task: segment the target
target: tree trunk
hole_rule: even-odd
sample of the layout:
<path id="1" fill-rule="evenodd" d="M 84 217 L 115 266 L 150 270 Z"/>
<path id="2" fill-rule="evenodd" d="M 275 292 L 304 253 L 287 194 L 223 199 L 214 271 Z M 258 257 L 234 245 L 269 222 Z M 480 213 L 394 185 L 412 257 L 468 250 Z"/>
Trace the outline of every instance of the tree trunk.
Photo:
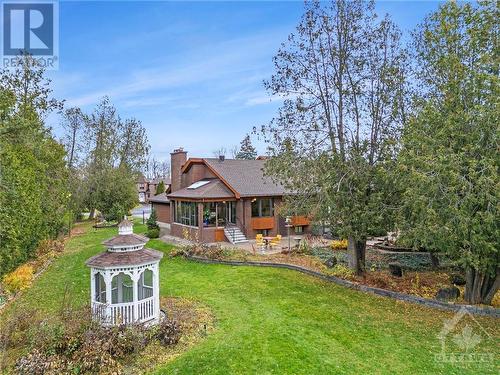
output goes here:
<path id="1" fill-rule="evenodd" d="M 429 253 L 432 265 L 432 268 L 435 269 L 439 268 L 439 259 L 435 253 L 431 252 Z"/>
<path id="2" fill-rule="evenodd" d="M 89 216 L 89 220 L 93 220 L 95 217 L 96 210 L 94 208 L 90 210 Z"/>
<path id="3" fill-rule="evenodd" d="M 357 275 L 363 275 L 365 271 L 365 263 L 366 243 L 366 239 L 362 239 L 360 240 L 353 237 L 348 237 L 348 249 L 351 255 L 350 266 Z"/>
<path id="4" fill-rule="evenodd" d="M 489 275 L 469 267 L 466 271 L 466 283 L 464 295 L 464 300 L 470 304 L 491 304 L 492 300 L 494 297 L 500 286 L 500 275 L 497 269 L 496 275 L 492 276 Z"/>

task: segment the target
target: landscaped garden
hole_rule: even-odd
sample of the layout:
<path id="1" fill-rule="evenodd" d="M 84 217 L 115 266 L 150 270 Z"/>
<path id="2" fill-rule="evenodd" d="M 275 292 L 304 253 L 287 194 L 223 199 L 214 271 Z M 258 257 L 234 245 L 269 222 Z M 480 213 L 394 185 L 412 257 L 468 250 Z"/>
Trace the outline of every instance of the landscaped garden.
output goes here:
<path id="1" fill-rule="evenodd" d="M 258 262 L 298 266 L 328 276 L 332 276 L 359 285 L 365 285 L 373 287 L 430 299 L 437 299 L 444 302 L 464 304 L 464 293 L 465 277 L 464 272 L 443 254 L 432 253 L 404 248 L 373 241 L 374 245 L 369 245 L 366 250 L 366 272 L 361 275 L 355 275 L 350 266 L 352 254 L 347 248 L 347 240 L 330 240 L 320 236 L 307 235 L 303 237 L 299 245 L 294 242 L 289 249 L 285 240 L 272 247 L 258 251 L 253 245 L 253 251 L 249 253 L 248 246 L 230 248 L 219 244 L 204 244 L 193 242 L 189 245 L 179 247 L 170 254 L 174 256 L 179 255 L 189 258 L 203 258 L 217 261 Z M 500 307 L 500 293 L 497 293 L 492 302 L 493 307 Z"/>
<path id="2" fill-rule="evenodd" d="M 138 354 L 132 354 L 121 362 L 123 372 L 137 370 L 164 373 L 354 373 L 406 373 L 479 374 L 498 373 L 499 345 L 500 329 L 495 318 L 475 317 L 484 330 L 476 331 L 483 339 L 474 347 L 474 351 L 488 354 L 489 361 L 455 364 L 436 361 L 434 357 L 442 351 L 441 342 L 437 337 L 445 320 L 453 317 L 454 313 L 440 311 L 347 289 L 291 270 L 199 264 L 179 257 L 164 256 L 160 266 L 162 307 L 169 312 L 197 311 L 200 318 L 193 323 L 191 329 L 180 333 L 182 337 L 179 344 L 163 349 L 155 342 Z M 77 309 L 88 304 L 90 289 L 88 271 L 84 264 L 86 259 L 104 250 L 100 242 L 116 234 L 116 229 L 93 229 L 89 223 L 77 227 L 81 232 L 67 241 L 65 251 L 54 259 L 47 269 L 34 280 L 32 285 L 8 304 L 0 314 L 2 324 L 23 311 L 37 310 L 39 316 L 49 318 L 59 313 L 63 305 L 68 304 Z M 28 347 L 7 348 L 3 363 L 12 371 L 15 361 L 34 348 Z M 149 242 L 147 246 L 171 254 L 173 247 L 156 239 Z M 135 232 L 145 232 L 145 226 L 136 225 Z"/>

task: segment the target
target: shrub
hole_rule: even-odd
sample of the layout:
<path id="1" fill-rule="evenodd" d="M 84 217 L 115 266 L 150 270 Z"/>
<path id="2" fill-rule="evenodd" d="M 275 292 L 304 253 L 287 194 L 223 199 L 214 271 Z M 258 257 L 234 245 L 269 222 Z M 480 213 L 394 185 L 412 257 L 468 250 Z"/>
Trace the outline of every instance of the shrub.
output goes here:
<path id="1" fill-rule="evenodd" d="M 146 236 L 150 238 L 158 238 L 160 233 L 160 232 L 159 228 L 155 228 L 151 229 L 148 229 L 147 233 L 146 231 Z"/>
<path id="2" fill-rule="evenodd" d="M 344 265 L 340 264 L 336 264 L 328 273 L 334 276 L 345 279 L 349 279 L 354 277 L 354 271 Z"/>
<path id="3" fill-rule="evenodd" d="M 308 255 L 312 253 L 312 247 L 311 247 L 309 242 L 307 239 L 303 239 L 299 244 L 297 248 L 297 253 L 299 254 L 303 254 Z"/>
<path id="4" fill-rule="evenodd" d="M 181 332 L 179 324 L 175 320 L 167 319 L 163 319 L 157 327 L 157 331 L 155 336 L 158 340 L 163 346 L 169 346 L 177 344 L 179 341 Z"/>
<path id="5" fill-rule="evenodd" d="M 149 217 L 146 222 L 147 227 L 149 230 L 154 229 L 159 229 L 159 226 L 157 222 L 157 216 L 155 208 L 154 210 L 153 208 Z"/>
<path id="6" fill-rule="evenodd" d="M 0 347 L 10 349 L 20 353 L 25 348 L 30 348 L 29 352 L 17 359 L 15 366 L 16 372 L 22 374 L 100 373 L 122 373 L 121 361 L 126 360 L 130 355 L 140 353 L 154 340 L 165 346 L 175 345 L 179 341 L 181 334 L 180 325 L 175 321 L 166 319 L 161 321 L 159 325 L 150 328 L 140 324 L 107 328 L 101 326 L 91 319 L 89 306 L 83 309 L 73 310 L 65 306 L 60 313 L 43 320 L 33 311 L 24 311 L 9 317 L 8 321 L 2 323 L 2 328 L 0 332 Z"/>
<path id="7" fill-rule="evenodd" d="M 341 240 L 336 240 L 332 241 L 330 245 L 333 250 L 342 250 L 347 249 L 348 243 L 349 242 L 345 239 Z"/>
<path id="8" fill-rule="evenodd" d="M 18 267 L 17 269 L 3 277 L 3 283 L 4 287 L 7 291 L 11 293 L 15 293 L 21 290 L 25 289 L 30 286 L 34 276 L 34 271 L 31 265 L 26 264 Z"/>

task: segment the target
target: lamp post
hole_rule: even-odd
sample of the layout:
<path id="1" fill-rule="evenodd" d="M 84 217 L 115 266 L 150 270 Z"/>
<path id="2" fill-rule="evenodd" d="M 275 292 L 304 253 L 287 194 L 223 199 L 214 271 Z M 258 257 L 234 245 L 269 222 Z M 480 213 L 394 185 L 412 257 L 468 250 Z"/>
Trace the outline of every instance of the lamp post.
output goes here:
<path id="1" fill-rule="evenodd" d="M 287 216 L 285 219 L 286 226 L 287 230 L 288 242 L 288 254 L 292 253 L 291 252 L 291 244 L 290 229 L 293 225 L 292 226 L 292 221 L 290 216 Z"/>

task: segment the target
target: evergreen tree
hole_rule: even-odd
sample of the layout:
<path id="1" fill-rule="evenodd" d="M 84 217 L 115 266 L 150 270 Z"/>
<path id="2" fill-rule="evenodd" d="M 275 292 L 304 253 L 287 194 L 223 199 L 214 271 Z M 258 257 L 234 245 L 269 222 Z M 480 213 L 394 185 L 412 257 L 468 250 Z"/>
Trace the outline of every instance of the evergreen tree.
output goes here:
<path id="1" fill-rule="evenodd" d="M 257 153 L 255 148 L 254 147 L 251 142 L 250 135 L 247 134 L 241 142 L 240 145 L 240 149 L 237 153 L 235 157 L 237 159 L 243 159 L 252 160 L 256 158 L 257 157 Z"/>
<path id="2" fill-rule="evenodd" d="M 156 190 L 155 195 L 157 195 L 161 194 L 165 192 L 165 185 L 163 181 L 164 180 L 161 180 L 156 187 Z"/>
<path id="3" fill-rule="evenodd" d="M 405 129 L 400 160 L 403 168 L 405 187 L 401 221 L 402 238 L 413 246 L 444 252 L 466 271 L 466 284 L 464 298 L 468 303 L 490 303 L 500 285 L 499 227 L 498 223 L 500 190 L 498 149 L 499 119 L 498 100 L 500 93 L 498 58 L 498 10 L 496 2 L 486 2 L 478 4 L 449 2 L 441 6 L 438 11 L 428 17 L 417 32 L 414 47 L 417 69 L 418 87 L 422 89 L 415 104 L 416 115 Z"/>
<path id="4" fill-rule="evenodd" d="M 148 230 L 155 229 L 159 229 L 159 225 L 157 223 L 157 217 L 156 210 L 154 209 L 152 209 L 149 217 L 146 222 L 146 223 Z"/>
<path id="5" fill-rule="evenodd" d="M 61 231 L 65 223 L 69 193 L 67 183 L 68 179 L 64 149 L 52 136 L 44 121 L 45 117 L 52 111 L 60 108 L 60 102 L 50 98 L 51 93 L 50 82 L 45 77 L 43 68 L 30 56 L 26 55 L 19 59 L 16 71 L 1 71 L 0 92 L 0 275 L 11 270 L 34 255 L 35 250 L 40 240 L 57 236 Z"/>

